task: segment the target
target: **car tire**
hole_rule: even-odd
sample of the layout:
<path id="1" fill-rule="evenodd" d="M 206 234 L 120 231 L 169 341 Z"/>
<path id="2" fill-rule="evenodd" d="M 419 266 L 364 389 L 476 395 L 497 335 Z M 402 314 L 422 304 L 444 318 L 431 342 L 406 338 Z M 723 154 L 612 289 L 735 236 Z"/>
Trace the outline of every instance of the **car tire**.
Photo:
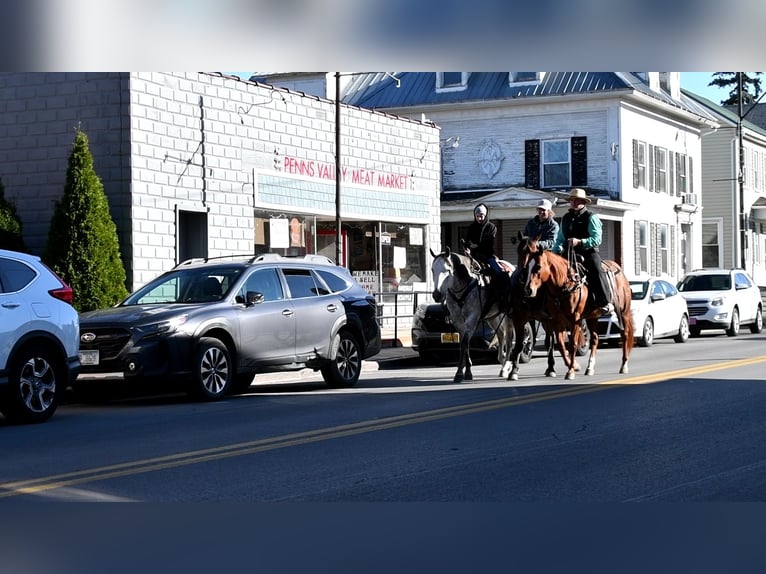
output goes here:
<path id="1" fill-rule="evenodd" d="M 202 337 L 199 342 L 194 352 L 191 373 L 191 385 L 190 394 L 196 398 L 207 401 L 214 401 L 222 399 L 231 386 L 234 378 L 233 366 L 228 348 L 220 340 L 210 337 Z"/>
<path id="2" fill-rule="evenodd" d="M 576 348 L 576 356 L 585 356 L 589 352 L 591 341 L 591 335 L 590 331 L 587 326 L 587 325 L 584 319 L 581 326 L 583 335 L 583 344 Z"/>
<path id="3" fill-rule="evenodd" d="M 322 377 L 328 386 L 332 388 L 344 388 L 354 386 L 358 380 L 361 372 L 362 363 L 361 348 L 355 337 L 344 330 L 335 335 L 330 350 L 331 360 L 321 368 Z"/>
<path id="4" fill-rule="evenodd" d="M 675 343 L 685 343 L 688 339 L 690 335 L 690 329 L 687 316 L 683 314 L 679 325 L 678 334 L 674 338 Z"/>
<path id="5" fill-rule="evenodd" d="M 644 323 L 641 336 L 639 339 L 638 343 L 640 347 L 649 347 L 653 344 L 654 336 L 654 331 L 653 320 L 651 317 L 647 317 Z"/>
<path id="6" fill-rule="evenodd" d="M 762 308 L 758 306 L 754 322 L 750 325 L 750 329 L 751 333 L 756 334 L 761 333 L 763 329 L 763 325 Z"/>
<path id="7" fill-rule="evenodd" d="M 0 410 L 11 424 L 21 424 L 40 423 L 48 420 L 55 412 L 65 385 L 61 359 L 48 345 L 34 344 L 22 348 L 9 362 L 8 383 L 0 396 Z"/>
<path id="8" fill-rule="evenodd" d="M 524 333 L 524 339 L 522 348 L 518 361 L 522 364 L 529 363 L 531 360 L 533 355 L 535 344 L 535 333 L 531 323 L 527 322 L 525 326 Z"/>
<path id="9" fill-rule="evenodd" d="M 739 334 L 740 324 L 739 313 L 736 307 L 732 311 L 732 317 L 731 322 L 729 326 L 726 331 L 726 334 L 730 337 L 734 337 Z"/>

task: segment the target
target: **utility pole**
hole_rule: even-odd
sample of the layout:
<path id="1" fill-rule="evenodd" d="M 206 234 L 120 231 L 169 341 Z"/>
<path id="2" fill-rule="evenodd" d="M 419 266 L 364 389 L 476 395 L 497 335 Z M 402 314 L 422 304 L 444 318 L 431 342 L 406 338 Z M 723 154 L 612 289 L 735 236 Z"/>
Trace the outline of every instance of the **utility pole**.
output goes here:
<path id="1" fill-rule="evenodd" d="M 335 76 L 335 199 L 336 221 L 336 265 L 342 266 L 344 262 L 342 259 L 342 234 L 341 227 L 342 223 L 341 216 L 341 159 L 340 112 L 340 73 L 336 71 Z"/>
<path id="2" fill-rule="evenodd" d="M 740 227 L 739 240 L 740 263 L 741 269 L 746 269 L 747 220 L 744 202 L 745 197 L 744 190 L 745 161 L 744 154 L 743 119 L 744 119 L 743 106 L 743 81 L 742 72 L 737 72 L 738 108 L 738 122 L 737 127 L 738 131 L 739 165 L 739 173 L 738 177 L 739 189 L 739 229 Z"/>

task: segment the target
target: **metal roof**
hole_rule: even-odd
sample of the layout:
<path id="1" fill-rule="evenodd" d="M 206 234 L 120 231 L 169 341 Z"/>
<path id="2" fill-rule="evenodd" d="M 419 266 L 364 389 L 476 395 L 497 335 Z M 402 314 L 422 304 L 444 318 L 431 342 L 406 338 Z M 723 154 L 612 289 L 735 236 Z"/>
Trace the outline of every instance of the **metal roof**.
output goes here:
<path id="1" fill-rule="evenodd" d="M 675 108 L 698 115 L 709 121 L 713 117 L 703 107 L 682 93 L 680 100 L 676 100 L 664 91 L 651 89 L 644 78 L 632 72 L 545 72 L 541 81 L 513 84 L 509 80 L 509 72 L 470 72 L 465 89 L 446 91 L 436 91 L 437 72 L 385 72 L 354 75 L 343 91 L 342 99 L 346 103 L 373 109 L 393 109 L 406 107 L 501 100 L 615 92 L 633 93 L 638 92 Z"/>

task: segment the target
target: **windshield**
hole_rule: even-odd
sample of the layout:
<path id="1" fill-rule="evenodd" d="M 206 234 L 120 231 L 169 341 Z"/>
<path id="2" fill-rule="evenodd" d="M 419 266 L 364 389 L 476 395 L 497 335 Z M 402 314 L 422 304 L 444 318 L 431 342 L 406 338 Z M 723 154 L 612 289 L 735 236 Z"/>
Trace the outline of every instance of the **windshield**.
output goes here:
<path id="1" fill-rule="evenodd" d="M 649 283 L 646 281 L 631 281 L 630 284 L 632 295 L 632 300 L 641 300 L 645 298 Z"/>
<path id="2" fill-rule="evenodd" d="M 731 278 L 729 274 L 722 274 L 720 275 L 704 275 L 688 276 L 684 278 L 678 286 L 678 290 L 682 292 L 699 291 L 710 291 L 727 290 L 731 289 Z"/>
<path id="3" fill-rule="evenodd" d="M 174 270 L 162 275 L 130 295 L 121 305 L 135 305 L 181 303 L 198 303 L 218 301 L 226 297 L 232 286 L 243 271 L 244 267 L 207 267 L 203 268 Z"/>

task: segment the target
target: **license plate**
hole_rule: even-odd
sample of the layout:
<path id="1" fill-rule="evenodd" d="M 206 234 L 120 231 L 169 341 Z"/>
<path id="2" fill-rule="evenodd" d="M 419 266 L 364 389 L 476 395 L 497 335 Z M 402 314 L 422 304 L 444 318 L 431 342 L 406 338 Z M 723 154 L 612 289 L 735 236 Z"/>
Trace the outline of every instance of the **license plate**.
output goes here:
<path id="1" fill-rule="evenodd" d="M 441 333 L 441 343 L 460 343 L 460 333 Z"/>
<path id="2" fill-rule="evenodd" d="M 689 325 L 695 325 L 696 323 L 696 318 L 692 317 L 690 317 L 688 321 Z"/>
<path id="3" fill-rule="evenodd" d="M 79 352 L 79 356 L 81 365 L 91 366 L 99 364 L 99 350 L 84 350 Z"/>

